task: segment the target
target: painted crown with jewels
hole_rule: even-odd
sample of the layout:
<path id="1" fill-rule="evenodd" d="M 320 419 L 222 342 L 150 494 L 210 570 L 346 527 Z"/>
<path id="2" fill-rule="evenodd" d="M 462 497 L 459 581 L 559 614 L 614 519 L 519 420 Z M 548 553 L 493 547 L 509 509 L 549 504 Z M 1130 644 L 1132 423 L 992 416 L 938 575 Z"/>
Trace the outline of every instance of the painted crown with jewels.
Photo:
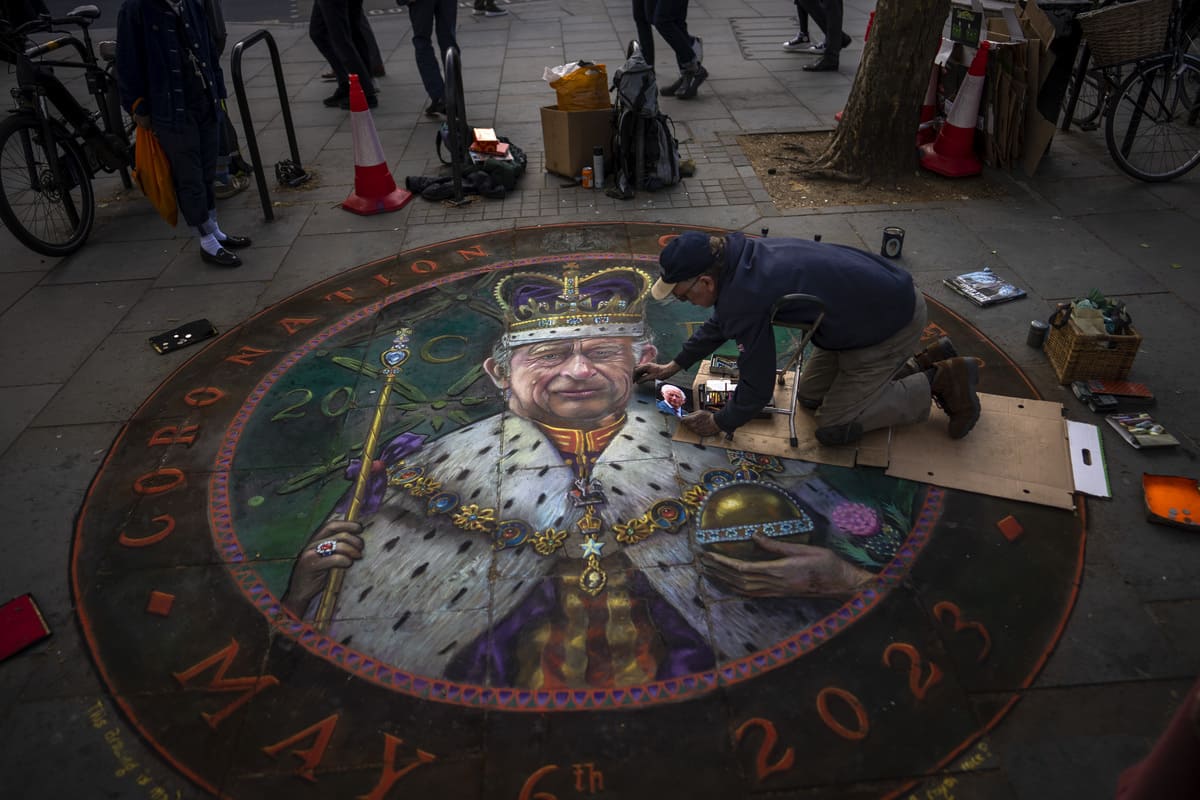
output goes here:
<path id="1" fill-rule="evenodd" d="M 506 276 L 497 283 L 494 294 L 505 315 L 505 341 L 510 347 L 547 340 L 615 336 L 641 337 L 646 329 L 644 316 L 645 304 L 653 279 L 642 270 L 631 267 L 602 268 L 581 276 L 579 264 L 572 262 L 564 266 L 561 276 L 523 272 Z"/>

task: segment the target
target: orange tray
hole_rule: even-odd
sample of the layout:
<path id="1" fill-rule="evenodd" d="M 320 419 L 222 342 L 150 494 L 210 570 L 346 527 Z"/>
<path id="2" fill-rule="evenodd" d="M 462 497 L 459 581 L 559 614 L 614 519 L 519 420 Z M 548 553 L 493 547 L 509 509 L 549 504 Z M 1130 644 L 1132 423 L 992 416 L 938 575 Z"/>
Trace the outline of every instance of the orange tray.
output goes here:
<path id="1" fill-rule="evenodd" d="M 1196 479 L 1181 476 L 1143 474 L 1143 488 L 1148 521 L 1194 530 L 1200 527 L 1200 484 Z"/>

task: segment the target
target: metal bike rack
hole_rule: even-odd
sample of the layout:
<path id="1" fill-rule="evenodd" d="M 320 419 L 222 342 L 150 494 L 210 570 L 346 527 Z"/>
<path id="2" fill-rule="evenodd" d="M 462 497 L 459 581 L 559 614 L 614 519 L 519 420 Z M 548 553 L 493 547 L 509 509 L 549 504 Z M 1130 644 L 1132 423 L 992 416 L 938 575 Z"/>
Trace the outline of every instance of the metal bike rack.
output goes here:
<path id="1" fill-rule="evenodd" d="M 462 180 L 464 159 L 469 159 L 467 139 L 468 135 L 462 81 L 459 49 L 455 46 L 450 46 L 446 52 L 444 65 L 445 69 L 446 109 L 454 197 L 453 202 L 458 205 L 464 202 Z"/>
<path id="2" fill-rule="evenodd" d="M 283 118 L 291 154 L 291 161 L 299 172 L 303 173 L 277 46 L 271 34 L 266 29 L 261 29 L 239 41 L 233 48 L 231 58 L 231 71 L 237 101 L 239 105 L 244 135 L 249 149 L 259 194 L 266 221 L 273 221 L 274 217 L 261 159 L 247 100 L 241 66 L 241 60 L 244 50 L 263 39 L 268 45 Z"/>

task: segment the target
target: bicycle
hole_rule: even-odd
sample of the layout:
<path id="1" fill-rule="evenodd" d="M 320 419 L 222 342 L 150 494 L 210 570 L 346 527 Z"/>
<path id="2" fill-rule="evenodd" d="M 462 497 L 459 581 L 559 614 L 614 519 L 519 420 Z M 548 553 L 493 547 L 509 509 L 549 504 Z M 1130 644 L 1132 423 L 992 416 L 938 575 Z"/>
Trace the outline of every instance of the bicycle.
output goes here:
<path id="1" fill-rule="evenodd" d="M 11 54 L 16 65 L 17 87 L 10 91 L 17 105 L 0 124 L 0 218 L 13 235 L 30 249 L 48 256 L 65 256 L 80 248 L 87 240 L 95 220 L 95 198 L 92 181 L 99 172 L 119 172 L 126 187 L 132 186 L 127 170 L 134 164 L 131 140 L 134 125 L 121 111 L 114 74 L 116 42 L 101 42 L 98 60 L 88 29 L 101 13 L 95 5 L 84 5 L 57 19 L 47 15 L 15 27 L 3 22 L 6 38 L 18 45 Z M 89 113 L 54 74 L 54 68 L 82 69 L 89 93 L 94 97 L 98 110 Z M 28 37 L 37 33 L 59 33 L 64 26 L 78 26 L 83 40 L 67 34 L 38 44 Z M 68 47 L 79 53 L 79 61 L 47 59 L 47 55 Z"/>
<path id="2" fill-rule="evenodd" d="M 1091 49 L 1086 39 L 1081 44 L 1064 96 L 1062 131 L 1067 132 L 1072 124 L 1084 131 L 1094 131 L 1101 127 L 1109 96 L 1119 88 L 1127 76 L 1127 65 L 1121 63 L 1098 66 L 1093 63 Z M 1185 52 L 1200 59 L 1200 2 L 1189 20 L 1185 20 L 1184 33 L 1186 40 Z M 1106 8 L 1125 0 L 1100 0 L 1097 8 Z"/>
<path id="3" fill-rule="evenodd" d="M 1180 177 L 1200 163 L 1200 58 L 1188 52 L 1196 46 L 1197 22 L 1185 18 L 1181 0 L 1164 0 L 1160 3 L 1135 3 L 1115 6 L 1080 18 L 1091 48 L 1102 66 L 1132 63 L 1130 71 L 1108 97 L 1105 108 L 1105 143 L 1116 164 L 1126 173 L 1143 181 L 1158 182 Z M 1142 34 L 1141 41 L 1130 44 L 1132 30 Z M 1126 22 L 1122 16 L 1142 15 L 1135 23 Z M 1131 54 L 1122 47 L 1143 49 Z M 1098 23 L 1101 14 L 1109 17 Z"/>

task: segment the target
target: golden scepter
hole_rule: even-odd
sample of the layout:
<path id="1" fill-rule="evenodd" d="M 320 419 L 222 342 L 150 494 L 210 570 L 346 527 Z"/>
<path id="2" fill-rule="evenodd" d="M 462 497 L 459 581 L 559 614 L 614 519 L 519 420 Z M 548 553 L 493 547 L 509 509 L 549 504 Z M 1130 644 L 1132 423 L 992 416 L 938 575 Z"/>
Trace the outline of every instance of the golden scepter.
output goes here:
<path id="1" fill-rule="evenodd" d="M 388 400 L 395 380 L 410 354 L 408 343 L 413 331 L 406 327 L 398 330 L 391 347 L 380 355 L 382 366 L 380 372 L 385 378 L 377 403 L 375 413 L 362 450 L 359 472 L 356 478 L 353 494 L 345 516 L 345 521 L 356 522 L 367 491 Z M 331 568 L 327 574 L 326 585 L 323 589 L 313 625 L 318 631 L 325 632 L 330 624 L 344 580 L 344 568 Z"/>

